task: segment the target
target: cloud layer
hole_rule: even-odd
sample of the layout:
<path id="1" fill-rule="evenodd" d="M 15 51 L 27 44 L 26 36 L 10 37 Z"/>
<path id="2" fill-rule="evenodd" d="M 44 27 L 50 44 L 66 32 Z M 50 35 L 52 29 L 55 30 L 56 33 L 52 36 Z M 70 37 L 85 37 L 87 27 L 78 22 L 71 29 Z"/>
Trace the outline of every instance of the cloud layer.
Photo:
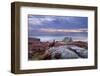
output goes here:
<path id="1" fill-rule="evenodd" d="M 36 15 L 28 15 L 28 34 L 31 35 L 45 35 L 49 34 L 47 35 L 51 34 L 49 35 L 56 33 L 54 34 L 59 34 L 59 35 L 64 33 L 64 34 L 69 32 L 74 33 L 85 32 L 89 31 L 87 30 L 88 26 L 88 18 L 86 17 L 80 17 L 66 16 L 50 16 Z"/>
<path id="2" fill-rule="evenodd" d="M 42 28 L 40 29 L 39 30 L 39 31 L 44 32 L 49 32 L 47 33 L 51 32 L 49 33 L 54 32 L 64 32 L 62 33 L 66 32 L 64 33 L 75 32 L 73 33 L 77 32 L 75 33 L 80 32 L 87 32 L 87 29 L 46 29 Z"/>

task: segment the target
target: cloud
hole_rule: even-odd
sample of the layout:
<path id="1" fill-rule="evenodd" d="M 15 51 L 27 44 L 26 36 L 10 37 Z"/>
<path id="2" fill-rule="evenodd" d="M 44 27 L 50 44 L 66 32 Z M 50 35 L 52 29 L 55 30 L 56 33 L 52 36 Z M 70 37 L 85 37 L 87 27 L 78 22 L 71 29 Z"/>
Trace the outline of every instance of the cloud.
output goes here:
<path id="1" fill-rule="evenodd" d="M 89 28 L 87 27 L 88 25 L 88 18 L 86 17 L 81 17 L 67 16 L 51 16 L 47 15 L 49 16 L 43 15 L 28 15 L 28 28 L 29 34 L 31 32 L 38 33 L 36 32 L 41 33 L 42 32 L 43 33 L 47 33 L 45 32 L 50 33 L 58 33 L 56 32 L 60 33 L 75 32 L 87 32 L 87 29 L 82 29 L 85 28 Z"/>
<path id="2" fill-rule="evenodd" d="M 87 29 L 52 29 L 50 28 L 46 29 L 42 28 L 40 29 L 39 30 L 39 31 L 51 33 L 56 32 L 60 32 L 64 33 L 71 32 L 87 32 Z"/>
<path id="3" fill-rule="evenodd" d="M 28 20 L 29 24 L 36 25 L 41 25 L 45 22 L 50 22 L 54 20 L 56 20 L 52 17 L 42 16 L 29 16 Z"/>

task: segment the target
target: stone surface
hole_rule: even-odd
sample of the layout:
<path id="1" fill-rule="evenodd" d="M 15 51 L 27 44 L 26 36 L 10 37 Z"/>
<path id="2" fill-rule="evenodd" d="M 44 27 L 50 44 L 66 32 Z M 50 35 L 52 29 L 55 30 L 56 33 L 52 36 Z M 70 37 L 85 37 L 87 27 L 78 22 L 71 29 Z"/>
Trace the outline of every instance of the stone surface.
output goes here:
<path id="1" fill-rule="evenodd" d="M 66 46 L 53 47 L 47 50 L 48 52 L 49 53 L 50 53 L 52 57 L 50 58 L 55 59 L 56 59 L 55 56 L 56 54 L 60 54 L 58 55 L 59 57 L 57 58 L 62 59 L 72 59 L 76 58 L 74 59 L 79 58 L 87 58 L 88 54 L 87 56 L 88 52 L 86 49 L 75 46 L 71 46 L 72 45 L 68 46 L 64 45 Z M 70 47 L 71 49 L 68 48 Z"/>

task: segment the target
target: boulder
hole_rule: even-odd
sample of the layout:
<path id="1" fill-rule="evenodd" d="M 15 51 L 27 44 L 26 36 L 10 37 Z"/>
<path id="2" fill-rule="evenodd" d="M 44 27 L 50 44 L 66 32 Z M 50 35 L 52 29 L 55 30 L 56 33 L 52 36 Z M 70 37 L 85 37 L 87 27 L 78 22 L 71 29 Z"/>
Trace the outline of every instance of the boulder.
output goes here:
<path id="1" fill-rule="evenodd" d="M 66 44 L 73 41 L 71 37 L 65 37 L 62 41 L 66 43 Z"/>
<path id="2" fill-rule="evenodd" d="M 79 58 L 79 57 L 75 52 L 71 51 L 66 47 L 68 46 L 61 46 L 57 47 L 53 47 L 49 49 L 48 50 L 50 54 L 51 52 L 51 55 L 52 59 L 56 59 L 56 57 L 60 59 L 70 59 Z"/>
<path id="3" fill-rule="evenodd" d="M 76 52 L 78 55 L 79 56 L 82 58 L 87 58 L 88 56 L 88 50 L 87 49 L 75 46 L 71 46 L 68 48 L 72 51 Z"/>

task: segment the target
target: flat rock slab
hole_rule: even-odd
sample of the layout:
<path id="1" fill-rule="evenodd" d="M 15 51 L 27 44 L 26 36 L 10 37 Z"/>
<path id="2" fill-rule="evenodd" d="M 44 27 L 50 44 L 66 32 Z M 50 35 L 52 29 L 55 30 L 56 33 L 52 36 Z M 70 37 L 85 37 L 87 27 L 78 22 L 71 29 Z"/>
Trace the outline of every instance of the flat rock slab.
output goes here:
<path id="1" fill-rule="evenodd" d="M 48 50 L 52 57 L 52 59 L 56 59 L 55 56 L 56 56 L 60 59 L 72 59 L 83 58 L 87 58 L 88 54 L 88 51 L 86 49 L 75 46 L 71 46 L 70 44 L 69 46 L 63 45 L 65 46 L 53 47 L 49 48 Z M 69 48 L 70 48 L 70 49 L 69 50 Z"/>

